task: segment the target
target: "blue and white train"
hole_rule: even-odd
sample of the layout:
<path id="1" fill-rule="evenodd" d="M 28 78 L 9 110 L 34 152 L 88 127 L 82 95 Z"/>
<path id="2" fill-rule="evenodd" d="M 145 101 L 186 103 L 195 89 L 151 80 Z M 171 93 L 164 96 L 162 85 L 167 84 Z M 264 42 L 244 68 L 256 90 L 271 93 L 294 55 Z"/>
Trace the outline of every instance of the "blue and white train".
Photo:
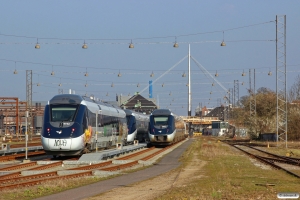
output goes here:
<path id="1" fill-rule="evenodd" d="M 45 107 L 44 114 L 44 120 L 41 135 L 41 140 L 44 150 L 47 154 L 56 156 L 79 155 L 90 151 L 96 148 L 108 148 L 119 143 L 126 145 L 127 141 L 128 131 L 125 111 L 118 107 L 112 105 L 97 101 L 88 97 L 85 97 L 73 94 L 61 94 L 53 97 Z"/>
<path id="2" fill-rule="evenodd" d="M 148 115 L 130 110 L 126 109 L 125 110 L 127 122 L 128 131 L 127 142 L 129 144 L 130 144 L 134 143 L 134 140 L 139 140 L 137 141 L 141 142 L 145 141 L 145 132 L 146 134 L 148 130 L 149 120 L 149 115 Z"/>
<path id="3" fill-rule="evenodd" d="M 153 145 L 169 145 L 179 141 L 182 140 L 187 137 L 186 125 L 184 121 L 179 117 L 173 114 L 170 110 L 166 109 L 157 109 L 152 112 L 150 116 L 149 127 L 148 133 L 150 142 Z"/>

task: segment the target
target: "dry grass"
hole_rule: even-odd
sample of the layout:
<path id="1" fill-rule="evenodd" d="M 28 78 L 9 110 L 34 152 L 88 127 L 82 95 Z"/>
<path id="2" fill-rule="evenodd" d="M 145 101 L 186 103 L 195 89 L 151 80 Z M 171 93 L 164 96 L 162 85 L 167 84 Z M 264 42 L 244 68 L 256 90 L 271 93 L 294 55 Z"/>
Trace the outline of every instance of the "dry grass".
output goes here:
<path id="1" fill-rule="evenodd" d="M 231 147 L 210 138 L 206 138 L 203 136 L 193 143 L 189 150 L 183 156 L 182 161 L 189 163 L 193 153 L 197 155 L 198 159 L 207 161 L 207 163 L 201 170 L 195 171 L 190 182 L 186 187 L 174 187 L 166 192 L 165 194 L 157 199 L 187 199 L 191 200 L 196 199 L 255 199 L 277 199 L 277 192 L 296 192 L 300 193 L 300 180 L 281 171 L 263 169 L 254 165 L 248 157 Z M 266 186 L 271 183 L 276 185 L 274 186 Z M 192 178 L 193 177 L 200 177 L 198 178 Z"/>
<path id="2" fill-rule="evenodd" d="M 259 146 L 255 148 L 259 148 L 266 151 L 283 156 L 290 156 L 296 158 L 300 158 L 300 141 L 290 141 L 286 143 L 281 141 L 282 142 L 276 142 L 258 141 L 251 141 L 251 144 L 258 144 Z"/>
<path id="3" fill-rule="evenodd" d="M 184 184 L 176 184 L 165 191 L 163 195 L 157 198 L 158 200 L 173 199 L 183 200 L 204 199 L 250 199 L 276 199 L 277 192 L 296 192 L 300 193 L 300 180 L 281 171 L 268 169 L 263 169 L 251 161 L 247 156 L 235 149 L 213 138 L 203 136 L 196 139 L 181 157 L 180 159 L 183 164 L 176 172 L 182 171 L 191 164 L 199 163 L 199 170 L 190 170 L 189 178 L 185 178 Z M 64 180 L 44 183 L 43 185 L 31 187 L 26 189 L 16 189 L 8 191 L 1 191 L 1 195 L 0 199 L 33 199 L 42 196 L 52 194 L 72 188 L 78 187 L 100 181 L 111 177 L 102 178 L 94 177 L 88 177 L 72 180 Z M 140 169 L 132 168 L 123 173 L 129 173 Z M 286 150 L 278 148 L 276 151 L 286 152 Z M 271 183 L 276 186 L 266 186 Z M 270 150 L 273 148 L 267 148 Z"/>
<path id="4" fill-rule="evenodd" d="M 44 182 L 42 185 L 33 186 L 24 188 L 20 188 L 3 190 L 2 189 L 0 199 L 11 200 L 19 199 L 26 200 L 34 199 L 35 198 L 52 194 L 67 190 L 69 189 L 78 187 L 94 183 L 103 180 L 117 176 L 115 175 L 113 176 L 103 178 L 95 177 L 84 177 L 73 179 L 60 179 L 49 181 Z"/>
<path id="5" fill-rule="evenodd" d="M 288 142 L 287 147 L 286 149 L 286 144 L 281 142 L 281 143 L 278 144 L 278 148 L 276 143 L 269 143 L 269 147 L 268 148 L 268 143 L 265 142 L 264 148 L 262 148 L 262 149 L 271 153 L 272 153 L 284 156 L 290 156 L 296 158 L 300 158 L 300 142 Z"/>
<path id="6" fill-rule="evenodd" d="M 24 187 L 14 189 L 10 189 L 2 190 L 1 193 L 0 200 L 4 199 L 7 200 L 13 200 L 18 199 L 27 200 L 56 193 L 64 191 L 73 188 L 79 187 L 97 182 L 115 177 L 120 176 L 123 174 L 132 173 L 149 167 L 151 166 L 143 166 L 139 165 L 123 170 L 123 172 L 122 173 L 109 176 L 105 177 L 84 177 L 73 179 L 59 179 L 51 181 L 47 181 L 45 182 L 41 185 L 33 186 L 24 188 Z"/>

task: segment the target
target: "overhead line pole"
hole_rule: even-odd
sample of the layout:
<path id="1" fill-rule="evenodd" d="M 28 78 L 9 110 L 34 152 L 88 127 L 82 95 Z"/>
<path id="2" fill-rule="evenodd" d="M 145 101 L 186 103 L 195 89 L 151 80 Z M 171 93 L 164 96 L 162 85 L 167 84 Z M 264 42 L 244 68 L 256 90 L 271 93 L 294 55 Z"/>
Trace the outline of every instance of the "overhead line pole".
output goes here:
<path id="1" fill-rule="evenodd" d="M 190 56 L 191 58 L 190 53 L 190 45 L 189 43 L 188 54 L 188 116 L 191 116 L 191 80 L 190 65 Z"/>
<path id="2" fill-rule="evenodd" d="M 277 136 L 276 140 L 278 145 L 279 140 L 281 140 L 285 141 L 285 146 L 287 149 L 287 92 L 287 84 L 286 61 L 286 15 L 282 15 L 280 16 L 276 15 L 276 84 L 277 106 L 277 115 L 276 119 L 277 123 Z"/>
<path id="3" fill-rule="evenodd" d="M 188 116 L 191 116 L 191 80 L 190 65 L 190 57 L 191 59 L 190 52 L 190 45 L 189 43 L 188 52 Z M 192 136 L 191 129 L 191 122 L 189 122 L 189 135 Z"/>

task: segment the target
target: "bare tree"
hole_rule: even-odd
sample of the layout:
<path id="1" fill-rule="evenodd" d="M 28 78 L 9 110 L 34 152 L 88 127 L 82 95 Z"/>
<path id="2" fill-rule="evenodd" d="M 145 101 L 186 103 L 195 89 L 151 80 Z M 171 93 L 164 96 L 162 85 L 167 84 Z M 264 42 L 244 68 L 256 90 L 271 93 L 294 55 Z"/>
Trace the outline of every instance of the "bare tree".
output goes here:
<path id="1" fill-rule="evenodd" d="M 300 76 L 299 74 L 296 78 L 296 80 L 294 84 L 293 84 L 288 92 L 288 102 L 300 101 Z"/>

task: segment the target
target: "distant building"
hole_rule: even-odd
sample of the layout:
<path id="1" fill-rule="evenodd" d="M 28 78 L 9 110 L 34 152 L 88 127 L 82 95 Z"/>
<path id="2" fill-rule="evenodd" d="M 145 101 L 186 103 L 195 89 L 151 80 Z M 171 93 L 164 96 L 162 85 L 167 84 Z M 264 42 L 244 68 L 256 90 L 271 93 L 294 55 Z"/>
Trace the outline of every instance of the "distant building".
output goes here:
<path id="1" fill-rule="evenodd" d="M 203 117 L 210 113 L 214 108 L 208 108 L 205 106 L 200 108 L 199 105 L 195 110 L 195 116 Z"/>
<path id="2" fill-rule="evenodd" d="M 195 116 L 204 117 L 217 117 L 219 120 L 224 121 L 229 119 L 230 117 L 230 111 L 232 111 L 232 109 L 230 105 L 228 106 L 221 105 L 221 106 L 213 108 L 206 108 L 206 106 L 202 107 L 200 111 L 199 107 L 197 107 L 195 111 Z"/>
<path id="3" fill-rule="evenodd" d="M 155 103 L 155 99 L 149 98 L 150 99 L 145 98 L 138 93 L 135 94 L 135 95 L 131 97 L 123 96 L 122 95 L 118 96 L 116 100 L 118 101 L 119 105 L 122 109 L 128 109 L 148 114 L 152 113 L 152 111 L 158 108 L 156 104 Z"/>

